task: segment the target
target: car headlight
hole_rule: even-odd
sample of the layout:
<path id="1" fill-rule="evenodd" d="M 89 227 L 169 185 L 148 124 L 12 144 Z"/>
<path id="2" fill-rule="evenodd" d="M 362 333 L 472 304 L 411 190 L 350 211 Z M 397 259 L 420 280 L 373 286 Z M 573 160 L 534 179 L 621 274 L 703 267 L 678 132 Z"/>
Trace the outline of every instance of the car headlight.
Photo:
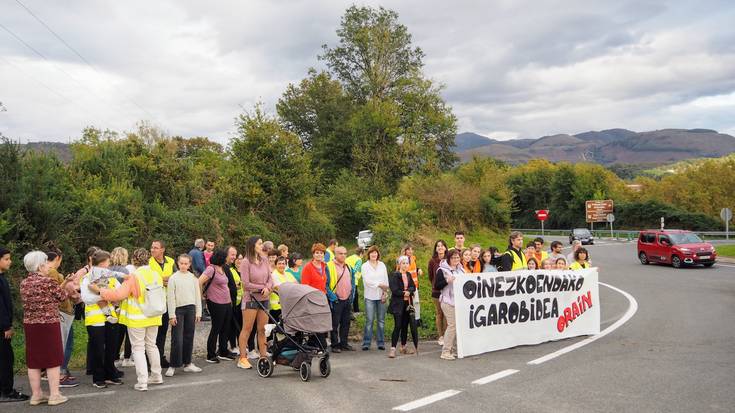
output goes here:
<path id="1" fill-rule="evenodd" d="M 681 248 L 680 251 L 684 253 L 690 253 L 691 251 L 690 249 L 686 248 Z"/>

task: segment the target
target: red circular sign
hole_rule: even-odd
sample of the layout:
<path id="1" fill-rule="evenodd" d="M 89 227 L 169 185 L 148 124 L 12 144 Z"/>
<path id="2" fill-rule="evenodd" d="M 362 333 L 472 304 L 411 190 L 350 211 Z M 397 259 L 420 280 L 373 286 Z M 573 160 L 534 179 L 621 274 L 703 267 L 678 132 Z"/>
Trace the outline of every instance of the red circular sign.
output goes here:
<path id="1" fill-rule="evenodd" d="M 545 221 L 548 217 L 548 211 L 546 210 L 539 210 L 536 212 L 536 216 L 539 221 Z"/>

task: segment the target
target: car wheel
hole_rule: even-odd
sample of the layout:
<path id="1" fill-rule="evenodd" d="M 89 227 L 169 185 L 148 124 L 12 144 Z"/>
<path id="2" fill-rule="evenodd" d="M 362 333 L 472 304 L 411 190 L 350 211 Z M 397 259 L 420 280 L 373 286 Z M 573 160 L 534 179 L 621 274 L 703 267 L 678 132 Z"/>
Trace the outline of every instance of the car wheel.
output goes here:
<path id="1" fill-rule="evenodd" d="M 676 255 L 673 255 L 671 259 L 672 266 L 675 268 L 681 268 L 682 264 L 682 262 L 680 258 Z"/>
<path id="2" fill-rule="evenodd" d="M 639 254 L 639 259 L 641 263 L 641 264 L 645 265 L 649 264 L 649 262 L 647 256 L 645 252 L 641 251 Z"/>

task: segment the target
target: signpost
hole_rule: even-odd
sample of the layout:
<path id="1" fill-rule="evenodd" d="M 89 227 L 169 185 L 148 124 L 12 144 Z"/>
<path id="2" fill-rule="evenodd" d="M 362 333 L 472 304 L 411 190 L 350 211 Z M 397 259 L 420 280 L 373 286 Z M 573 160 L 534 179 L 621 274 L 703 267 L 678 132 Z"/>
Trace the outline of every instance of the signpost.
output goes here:
<path id="1" fill-rule="evenodd" d="M 614 214 L 610 213 L 608 215 L 607 213 L 606 219 L 610 224 L 610 228 L 611 238 L 614 238 L 613 223 L 615 221 L 615 217 Z"/>
<path id="2" fill-rule="evenodd" d="M 586 222 L 591 223 L 589 224 L 592 231 L 594 222 L 607 222 L 607 215 L 613 213 L 614 204 L 613 200 L 588 200 L 585 204 L 586 210 L 585 214 L 586 218 Z"/>
<path id="3" fill-rule="evenodd" d="M 536 210 L 535 213 L 536 213 L 536 217 L 541 223 L 541 234 L 543 237 L 544 233 L 544 222 L 548 217 L 548 210 Z"/>
<path id="4" fill-rule="evenodd" d="M 720 212 L 720 216 L 723 221 L 725 222 L 726 237 L 729 241 L 729 222 L 732 218 L 732 210 L 729 208 L 722 208 Z"/>

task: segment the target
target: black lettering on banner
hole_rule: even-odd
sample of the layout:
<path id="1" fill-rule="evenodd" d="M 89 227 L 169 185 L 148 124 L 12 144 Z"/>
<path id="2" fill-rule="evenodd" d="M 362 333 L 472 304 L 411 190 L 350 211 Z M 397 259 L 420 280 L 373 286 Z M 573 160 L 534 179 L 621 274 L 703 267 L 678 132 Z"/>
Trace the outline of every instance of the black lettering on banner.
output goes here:
<path id="1" fill-rule="evenodd" d="M 477 292 L 477 286 L 473 281 L 469 280 L 464 283 L 463 288 L 463 294 L 466 299 L 470 299 L 474 298 Z"/>
<path id="2" fill-rule="evenodd" d="M 519 307 L 517 303 L 516 302 L 512 302 L 509 306 L 508 314 L 508 318 L 510 323 L 514 323 L 518 320 L 519 316 Z"/>
<path id="3" fill-rule="evenodd" d="M 528 309 L 526 303 L 526 301 L 521 301 L 519 310 L 519 314 L 518 321 L 522 323 L 528 321 L 531 315 L 531 313 Z"/>
<path id="4" fill-rule="evenodd" d="M 567 290 L 569 285 L 569 281 L 566 275 L 563 275 L 563 279 L 562 280 L 561 285 L 558 290 L 565 291 Z"/>
<path id="5" fill-rule="evenodd" d="M 535 293 L 536 289 L 536 277 L 532 275 L 525 279 L 525 288 L 529 295 Z"/>
<path id="6" fill-rule="evenodd" d="M 525 277 L 518 276 L 517 279 L 517 288 L 516 293 L 519 294 L 524 294 L 526 293 L 524 288 L 523 285 L 525 278 Z"/>
<path id="7" fill-rule="evenodd" d="M 494 285 L 493 280 L 491 277 L 489 283 L 487 278 L 486 278 L 482 280 L 482 284 L 481 293 L 482 298 L 486 298 L 494 296 L 493 295 Z"/>
<path id="8" fill-rule="evenodd" d="M 506 296 L 512 296 L 516 294 L 515 288 L 517 280 L 517 278 L 515 278 L 511 277 L 511 278 L 505 280 L 509 282 L 508 290 L 507 288 L 506 293 L 505 291 Z"/>
<path id="9" fill-rule="evenodd" d="M 504 292 L 502 288 L 502 283 L 504 282 L 505 278 L 506 277 L 500 276 L 499 276 L 495 278 L 495 297 L 499 298 L 504 296 Z"/>
<path id="10" fill-rule="evenodd" d="M 507 316 L 507 304 L 503 302 L 499 304 L 498 319 L 499 324 L 506 324 L 508 323 Z"/>

